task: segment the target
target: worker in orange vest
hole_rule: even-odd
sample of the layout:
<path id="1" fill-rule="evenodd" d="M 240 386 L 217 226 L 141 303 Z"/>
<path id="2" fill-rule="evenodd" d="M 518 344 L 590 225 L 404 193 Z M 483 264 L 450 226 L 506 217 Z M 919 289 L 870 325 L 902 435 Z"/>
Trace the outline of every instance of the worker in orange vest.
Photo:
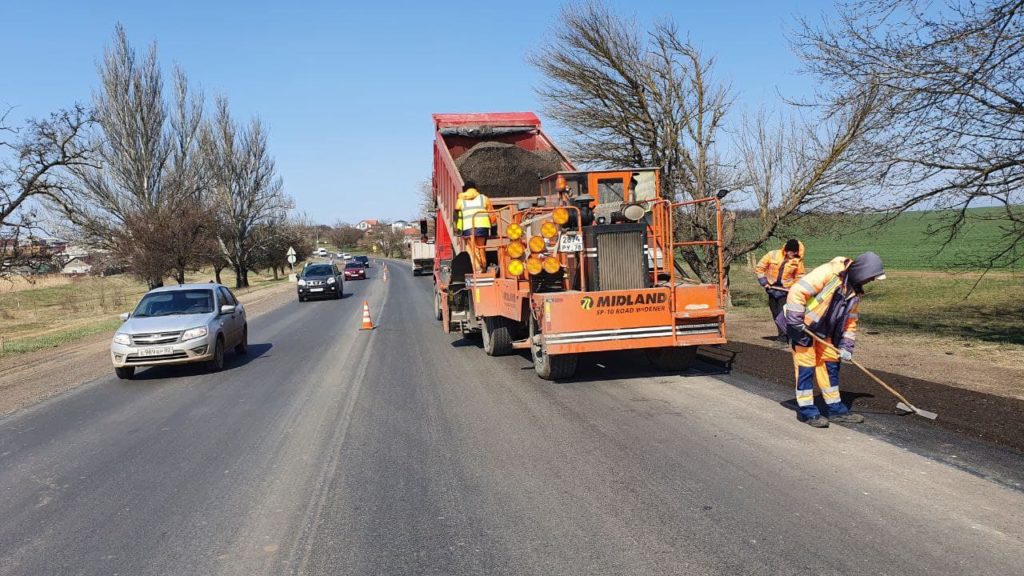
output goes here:
<path id="1" fill-rule="evenodd" d="M 855 344 L 860 301 L 864 293 L 863 286 L 872 281 L 886 279 L 881 259 L 874 252 L 867 252 L 853 259 L 839 257 L 813 270 L 791 287 L 786 303 L 784 315 L 790 340 L 793 345 L 793 357 L 796 375 L 796 396 L 799 418 L 815 428 L 827 428 L 830 422 L 863 423 L 863 416 L 852 413 L 841 400 L 839 385 L 840 361 L 851 359 Z M 815 382 L 820 389 L 828 411 L 827 417 L 822 415 L 812 399 Z M 806 331 L 810 331 L 831 345 L 826 345 L 813 339 Z"/>
<path id="2" fill-rule="evenodd" d="M 466 181 L 455 205 L 456 230 L 466 239 L 474 271 L 481 272 L 486 268 L 486 255 L 485 248 L 486 240 L 491 234 L 492 227 L 496 226 L 497 221 L 490 198 L 478 191 L 475 183 L 471 181 Z"/>
<path id="3" fill-rule="evenodd" d="M 789 239 L 781 249 L 768 252 L 761 259 L 755 268 L 758 282 L 766 291 L 772 319 L 776 324 L 778 345 L 785 347 L 788 341 L 784 322 L 781 321 L 783 307 L 786 301 L 788 290 L 805 273 L 804 262 L 804 245 L 796 239 Z"/>

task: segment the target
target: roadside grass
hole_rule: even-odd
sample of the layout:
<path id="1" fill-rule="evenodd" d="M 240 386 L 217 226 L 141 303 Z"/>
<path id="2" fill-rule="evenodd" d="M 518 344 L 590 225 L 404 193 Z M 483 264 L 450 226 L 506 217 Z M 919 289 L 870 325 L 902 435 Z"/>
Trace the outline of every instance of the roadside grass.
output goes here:
<path id="1" fill-rule="evenodd" d="M 861 328 L 868 331 L 885 331 L 902 334 L 933 335 L 1002 344 L 1024 345 L 1024 272 L 990 272 L 978 281 L 980 273 L 953 273 L 892 269 L 887 266 L 887 280 L 868 284 L 860 312 Z M 733 266 L 730 275 L 730 287 L 733 305 L 740 310 L 767 308 L 764 292 L 757 283 L 751 267 L 737 264 Z"/>
<path id="2" fill-rule="evenodd" d="M 104 277 L 45 277 L 32 287 L 22 285 L 0 286 L 0 336 L 3 342 L 0 355 L 17 354 L 67 344 L 98 333 L 111 332 L 120 324 L 118 314 L 132 310 L 146 290 L 145 284 L 127 275 Z M 232 291 L 239 295 L 248 294 L 288 280 L 286 276 L 275 281 L 271 275 L 250 273 L 250 288 Z M 185 276 L 187 282 L 205 282 L 213 277 L 212 270 L 202 270 Z M 222 282 L 229 287 L 234 286 L 234 274 L 226 271 L 222 275 Z"/>
<path id="3" fill-rule="evenodd" d="M 869 250 L 878 253 L 888 268 L 904 270 L 952 270 L 964 262 L 974 262 L 991 253 L 992 247 L 1002 245 L 1005 232 L 998 221 L 990 219 L 998 215 L 998 208 L 976 208 L 968 211 L 967 221 L 956 240 L 944 246 L 945 238 L 939 229 L 954 213 L 950 211 L 924 211 L 904 213 L 888 223 L 882 225 L 883 216 L 870 214 L 815 215 L 777 233 L 777 240 L 772 241 L 758 254 L 781 247 L 787 237 L 800 238 L 806 246 L 806 260 L 810 268 L 839 255 L 853 256 Z M 746 226 L 742 220 L 738 224 L 737 234 L 741 239 Z M 1015 271 L 1024 270 L 1024 260 L 1010 267 Z M 1008 257 L 1015 258 L 1020 253 L 1011 253 Z"/>

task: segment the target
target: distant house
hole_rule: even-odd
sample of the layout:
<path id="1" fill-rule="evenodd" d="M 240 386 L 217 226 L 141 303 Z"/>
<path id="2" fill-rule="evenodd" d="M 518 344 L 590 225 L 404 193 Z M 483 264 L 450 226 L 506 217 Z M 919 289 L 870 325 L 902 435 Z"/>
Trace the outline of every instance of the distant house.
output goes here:
<path id="1" fill-rule="evenodd" d="M 73 257 L 61 268 L 61 273 L 67 275 L 80 275 L 89 274 L 92 269 L 92 265 L 87 262 L 83 257 Z"/>
<path id="2" fill-rule="evenodd" d="M 397 231 L 401 231 L 406 229 L 410 227 L 410 223 L 406 221 L 402 220 L 397 220 L 392 223 L 392 228 Z"/>
<path id="3" fill-rule="evenodd" d="M 420 230 L 416 227 L 411 227 L 411 226 L 401 230 L 403 237 L 403 244 L 409 245 L 416 241 L 421 239 Z"/>
<path id="4" fill-rule="evenodd" d="M 375 219 L 366 219 L 368 220 L 363 220 L 356 224 L 354 227 L 365 232 L 370 229 L 379 225 L 379 221 Z"/>

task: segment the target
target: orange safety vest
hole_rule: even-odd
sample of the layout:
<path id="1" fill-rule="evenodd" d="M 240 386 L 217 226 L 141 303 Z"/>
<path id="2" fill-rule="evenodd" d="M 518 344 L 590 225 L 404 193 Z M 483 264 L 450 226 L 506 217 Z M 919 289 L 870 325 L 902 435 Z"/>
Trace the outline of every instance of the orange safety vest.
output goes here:
<path id="1" fill-rule="evenodd" d="M 784 248 L 768 252 L 761 259 L 755 267 L 755 272 L 759 279 L 764 278 L 770 286 L 781 284 L 782 287 L 789 288 L 805 273 L 803 258 L 804 254 L 804 245 L 800 241 L 797 257 L 786 260 Z"/>
<path id="2" fill-rule="evenodd" d="M 487 212 L 490 207 L 490 202 L 487 196 L 479 193 L 473 194 L 468 194 L 464 192 L 459 197 L 457 202 L 456 209 L 460 211 L 461 217 L 458 223 L 458 230 L 463 231 L 475 228 L 490 228 L 494 217 Z"/>

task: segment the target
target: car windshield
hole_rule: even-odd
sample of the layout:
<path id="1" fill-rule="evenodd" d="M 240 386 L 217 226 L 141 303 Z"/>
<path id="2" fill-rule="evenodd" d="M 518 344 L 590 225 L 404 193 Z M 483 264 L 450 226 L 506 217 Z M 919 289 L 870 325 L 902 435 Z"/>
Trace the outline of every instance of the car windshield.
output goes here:
<path id="1" fill-rule="evenodd" d="M 324 265 L 320 265 L 316 266 L 311 266 L 307 267 L 303 273 L 303 276 L 307 277 L 314 276 L 328 276 L 332 274 L 332 270 L 330 266 Z"/>
<path id="2" fill-rule="evenodd" d="M 150 293 L 144 296 L 132 316 L 138 318 L 174 315 L 205 314 L 213 312 L 214 302 L 213 291 L 206 289 L 192 289 L 188 290 L 179 290 Z"/>
<path id="3" fill-rule="evenodd" d="M 353 259 L 359 262 L 366 262 L 368 261 L 368 257 L 364 256 L 357 256 Z"/>
<path id="4" fill-rule="evenodd" d="M 362 267 L 359 263 L 355 262 L 348 262 L 350 263 L 346 263 L 345 268 L 348 269 L 357 269 L 361 270 L 363 268 Z"/>

